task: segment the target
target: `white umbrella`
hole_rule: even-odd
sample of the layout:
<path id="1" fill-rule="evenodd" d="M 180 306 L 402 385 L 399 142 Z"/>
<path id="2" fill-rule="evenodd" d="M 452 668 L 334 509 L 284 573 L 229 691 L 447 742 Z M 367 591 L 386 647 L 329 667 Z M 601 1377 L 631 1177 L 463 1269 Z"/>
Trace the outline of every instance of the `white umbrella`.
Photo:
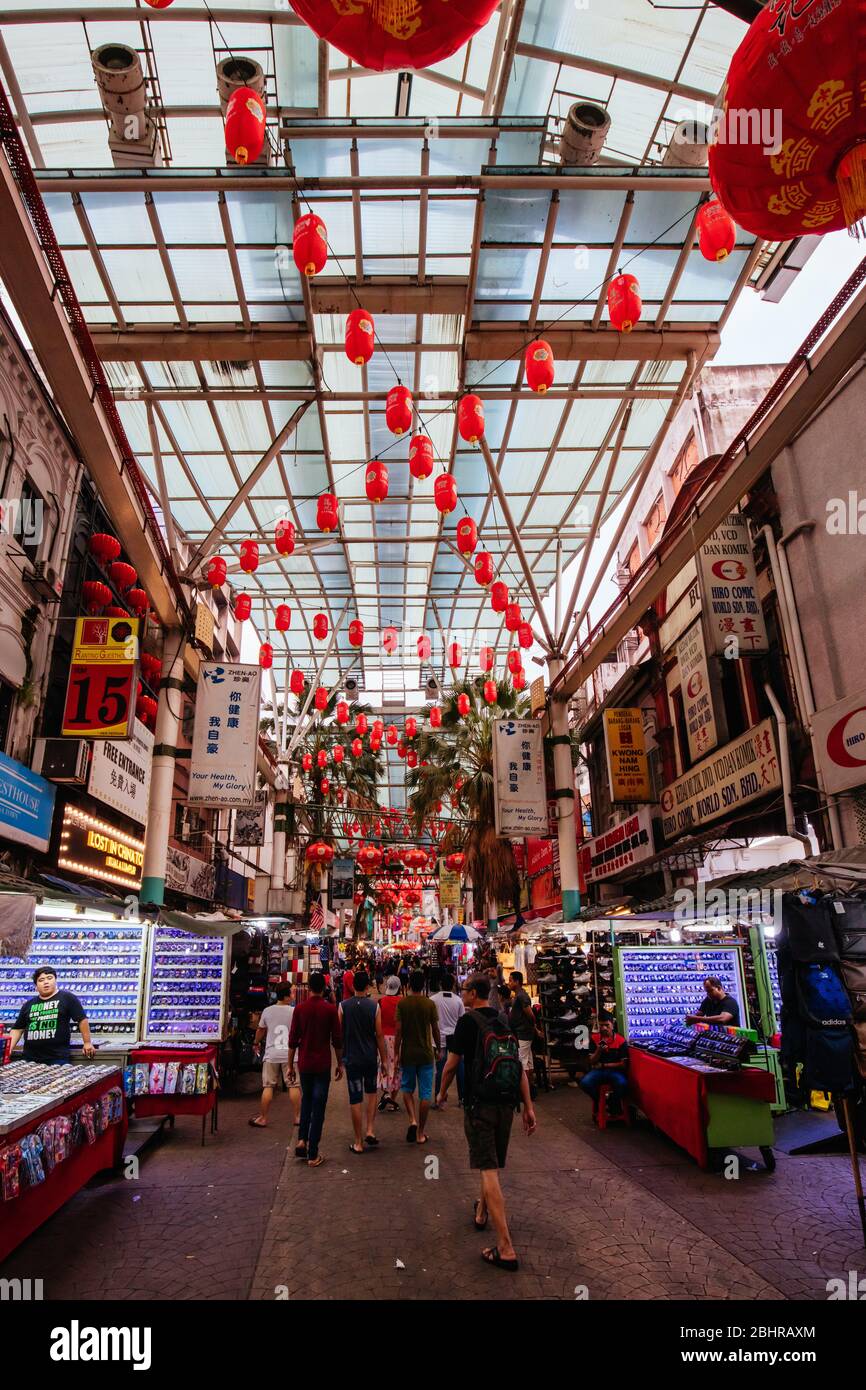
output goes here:
<path id="1" fill-rule="evenodd" d="M 432 941 L 443 942 L 478 942 L 481 938 L 481 934 L 471 925 L 458 925 L 450 927 L 442 926 L 427 939 Z"/>

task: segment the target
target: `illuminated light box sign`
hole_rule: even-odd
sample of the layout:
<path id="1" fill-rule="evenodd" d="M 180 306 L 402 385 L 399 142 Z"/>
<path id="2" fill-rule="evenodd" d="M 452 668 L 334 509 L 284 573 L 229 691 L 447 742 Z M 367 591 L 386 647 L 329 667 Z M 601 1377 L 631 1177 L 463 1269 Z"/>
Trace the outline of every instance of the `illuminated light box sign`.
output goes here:
<path id="1" fill-rule="evenodd" d="M 137 679 L 137 664 L 139 645 L 139 620 L 131 618 L 113 619 L 92 617 L 76 619 L 71 663 L 61 732 L 64 737 L 81 737 L 125 740 L 131 736 L 134 722 L 134 701 Z"/>
<path id="2" fill-rule="evenodd" d="M 59 867 L 115 884 L 137 889 L 141 886 L 144 848 L 144 842 L 133 837 L 126 832 L 85 812 L 66 806 L 63 816 L 58 863 Z"/>

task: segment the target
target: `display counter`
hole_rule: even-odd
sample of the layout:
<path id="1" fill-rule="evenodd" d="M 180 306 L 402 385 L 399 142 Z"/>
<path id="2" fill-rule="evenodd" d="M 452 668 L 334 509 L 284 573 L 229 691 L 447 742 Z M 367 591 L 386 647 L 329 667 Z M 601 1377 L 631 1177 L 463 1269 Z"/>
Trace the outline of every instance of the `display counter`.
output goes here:
<path id="1" fill-rule="evenodd" d="M 120 1166 L 128 1126 L 119 1068 L 97 1064 L 48 1066 L 18 1061 L 5 1066 L 0 1074 L 0 1262 L 87 1183 L 98 1172 Z"/>
<path id="2" fill-rule="evenodd" d="M 759 1147 L 768 1169 L 775 1166 L 771 1148 L 775 1134 L 770 1106 L 776 1094 L 774 1077 L 766 1071 L 748 1067 L 727 1071 L 706 1066 L 692 1058 L 658 1057 L 632 1045 L 629 1050 L 629 1101 L 657 1127 L 693 1157 L 703 1169 L 709 1165 L 710 1150 L 742 1147 Z"/>
<path id="3" fill-rule="evenodd" d="M 136 1118 L 168 1116 L 173 1127 L 176 1116 L 200 1116 L 202 1124 L 201 1143 L 205 1143 L 206 1121 L 210 1115 L 210 1132 L 215 1133 L 218 1127 L 218 1048 L 216 1044 L 166 1044 L 139 1046 L 131 1052 L 125 1075 L 125 1089 Z"/>

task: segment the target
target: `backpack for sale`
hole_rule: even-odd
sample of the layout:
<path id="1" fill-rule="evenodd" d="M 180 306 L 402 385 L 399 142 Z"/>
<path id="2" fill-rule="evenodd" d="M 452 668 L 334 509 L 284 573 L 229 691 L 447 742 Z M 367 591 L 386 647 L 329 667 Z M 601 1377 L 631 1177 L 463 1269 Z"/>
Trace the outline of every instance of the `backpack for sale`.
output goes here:
<path id="1" fill-rule="evenodd" d="M 840 953 L 843 959 L 866 959 L 866 903 L 859 899 L 843 898 L 836 900 L 835 906 L 842 909 L 841 913 L 837 910 L 835 914 L 835 923 L 839 944 Z"/>
<path id="2" fill-rule="evenodd" d="M 830 1028 L 818 1029 L 808 1028 L 806 1032 L 806 1049 L 804 1063 L 803 1081 L 807 1090 L 822 1090 L 833 1093 L 845 1092 L 853 1082 L 853 1052 L 851 1031 L 846 1028 Z"/>
<path id="3" fill-rule="evenodd" d="M 794 960 L 803 963 L 835 962 L 840 958 L 833 917 L 828 900 L 823 898 L 814 902 L 804 901 L 798 893 L 784 893 L 783 898 L 782 931 L 779 943 L 788 947 Z"/>
<path id="4" fill-rule="evenodd" d="M 847 958 L 841 962 L 841 971 L 851 1004 L 854 1018 L 860 1020 L 866 1019 L 866 960 Z"/>
<path id="5" fill-rule="evenodd" d="M 482 1103 L 515 1107 L 519 1104 L 522 1073 L 518 1042 L 501 1014 L 494 1020 L 483 1018 L 476 1010 L 474 1014 L 479 1030 L 472 1070 L 472 1092 L 475 1100 Z"/>
<path id="6" fill-rule="evenodd" d="M 813 1028 L 845 1028 L 851 1019 L 851 1005 L 838 970 L 833 964 L 799 964 L 796 969 L 796 981 L 800 1016 Z"/>

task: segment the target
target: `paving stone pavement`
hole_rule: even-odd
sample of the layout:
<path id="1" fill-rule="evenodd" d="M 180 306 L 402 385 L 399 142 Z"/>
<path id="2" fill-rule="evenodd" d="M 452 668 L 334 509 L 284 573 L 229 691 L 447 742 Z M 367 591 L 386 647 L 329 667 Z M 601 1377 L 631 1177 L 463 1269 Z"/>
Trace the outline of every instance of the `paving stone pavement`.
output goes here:
<path id="1" fill-rule="evenodd" d="M 528 1139 L 516 1120 L 504 1184 L 521 1270 L 515 1275 L 483 1266 L 479 1251 L 492 1240 L 470 1228 L 478 1178 L 468 1170 L 460 1109 L 431 1114 L 429 1147 L 407 1145 L 405 1114 L 379 1116 L 380 1149 L 354 1157 L 349 1151 L 350 1123 L 344 1082 L 333 1082 L 322 1147 L 328 1161 L 316 1171 L 293 1159 L 286 1097 L 275 1100 L 272 1129 L 250 1130 L 256 1078 L 248 1076 L 241 1095 L 222 1097 L 219 1133 L 200 1148 L 198 1122 L 178 1120 L 175 1130 L 143 1158 L 139 1179 L 98 1181 L 77 1196 L 0 1267 L 1 1276 L 43 1278 L 48 1299 L 546 1299 L 677 1299 L 824 1299 L 827 1279 L 866 1268 L 849 1165 L 843 1157 L 778 1157 L 776 1174 L 743 1172 L 737 1182 L 700 1172 L 688 1157 L 645 1124 L 598 1133 L 591 1124 L 587 1099 L 579 1092 L 562 1088 L 538 1099 L 539 1133 Z"/>

